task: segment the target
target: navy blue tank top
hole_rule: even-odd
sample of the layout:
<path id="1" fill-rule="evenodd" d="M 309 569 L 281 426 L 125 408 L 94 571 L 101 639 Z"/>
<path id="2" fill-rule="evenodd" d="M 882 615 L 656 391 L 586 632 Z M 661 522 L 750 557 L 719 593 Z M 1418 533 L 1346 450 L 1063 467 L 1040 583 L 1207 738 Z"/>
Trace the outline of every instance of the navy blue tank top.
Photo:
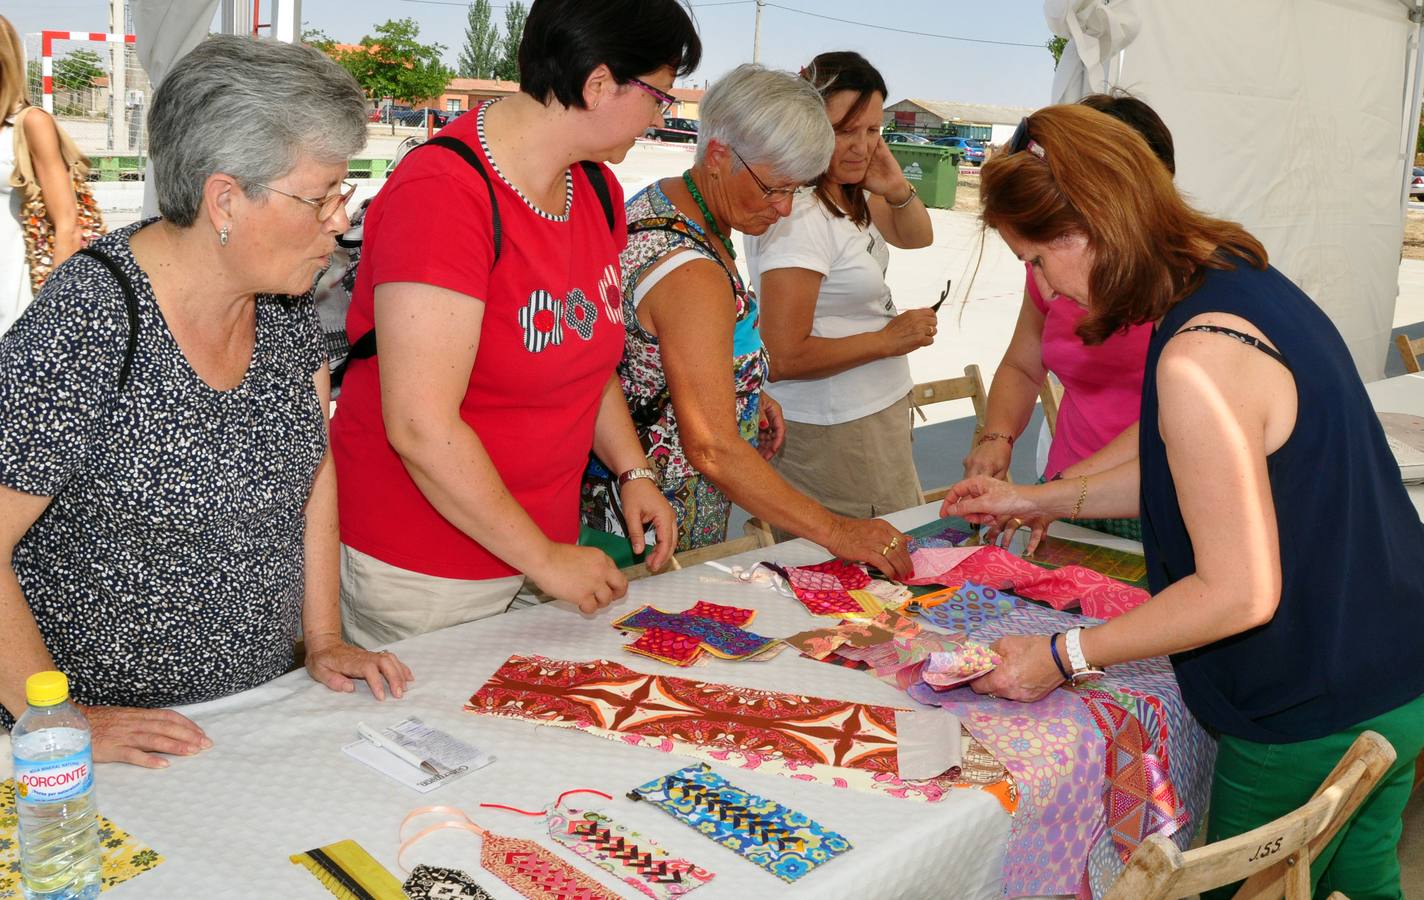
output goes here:
<path id="1" fill-rule="evenodd" d="M 1327 316 L 1298 288 L 1274 268 L 1258 270 L 1241 261 L 1235 270 L 1209 270 L 1200 288 L 1172 308 L 1158 324 L 1148 349 L 1140 424 L 1141 521 L 1150 585 L 1154 594 L 1195 571 L 1193 546 L 1183 521 L 1158 424 L 1157 365 L 1165 344 L 1193 317 L 1213 311 L 1238 316 L 1253 324 L 1279 351 L 1294 378 L 1298 395 L 1297 422 L 1288 440 L 1266 460 L 1278 527 L 1283 582 L 1279 607 L 1270 623 L 1172 658 L 1185 702 L 1201 723 L 1218 732 L 1257 742 L 1286 743 L 1325 736 L 1394 709 L 1424 693 L 1424 525 L 1409 499 L 1378 420 L 1341 336 Z"/>

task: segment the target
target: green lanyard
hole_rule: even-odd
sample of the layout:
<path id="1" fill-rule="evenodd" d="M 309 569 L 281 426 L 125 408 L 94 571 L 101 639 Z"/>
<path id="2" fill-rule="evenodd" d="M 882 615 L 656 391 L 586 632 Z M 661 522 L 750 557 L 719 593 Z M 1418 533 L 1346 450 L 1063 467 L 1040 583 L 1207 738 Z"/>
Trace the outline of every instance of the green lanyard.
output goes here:
<path id="1" fill-rule="evenodd" d="M 731 240 L 721 231 L 693 179 L 690 169 L 683 173 L 682 178 L 689 191 L 692 198 L 705 218 L 709 229 L 715 237 L 719 239 L 732 259 L 736 260 L 736 254 Z"/>

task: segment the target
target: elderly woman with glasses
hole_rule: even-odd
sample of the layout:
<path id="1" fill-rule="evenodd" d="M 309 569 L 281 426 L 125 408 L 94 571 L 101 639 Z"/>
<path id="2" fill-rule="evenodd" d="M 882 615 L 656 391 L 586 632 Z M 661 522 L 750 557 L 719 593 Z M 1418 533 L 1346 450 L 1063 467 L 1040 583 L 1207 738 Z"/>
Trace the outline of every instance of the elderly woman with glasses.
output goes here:
<path id="1" fill-rule="evenodd" d="M 113 232 L 61 265 L 0 344 L 0 546 L 0 727 L 25 709 L 25 677 L 42 670 L 62 669 L 94 729 L 95 759 L 154 767 L 213 746 L 198 725 L 166 707 L 209 700 L 254 687 L 293 668 L 299 628 L 311 677 L 340 692 L 364 678 L 375 697 L 401 696 L 412 674 L 394 655 L 367 653 L 340 637 L 336 492 L 325 424 L 329 377 L 321 333 L 308 292 L 346 222 L 347 161 L 365 142 L 365 98 L 351 76 L 313 49 L 241 37 L 211 37 L 177 64 L 154 96 L 149 126 L 160 217 Z"/>
<path id="2" fill-rule="evenodd" d="M 749 269 L 765 303 L 762 330 L 771 358 L 769 393 L 781 404 L 786 420 L 785 446 L 774 465 L 789 483 L 838 513 L 850 516 L 882 515 L 919 503 L 919 482 L 911 451 L 911 378 L 907 354 L 933 342 L 937 328 L 935 311 L 923 307 L 898 313 L 885 278 L 890 246 L 908 249 L 926 247 L 934 238 L 929 214 L 879 135 L 887 89 L 881 74 L 858 53 L 842 51 L 819 54 L 801 74 L 820 94 L 835 135 L 834 151 L 826 171 L 817 179 L 814 193 L 798 203 L 791 215 L 747 243 Z"/>
<path id="3" fill-rule="evenodd" d="M 758 331 L 758 301 L 737 271 L 734 233 L 759 234 L 790 212 L 797 188 L 823 172 L 835 142 L 819 94 L 801 78 L 745 64 L 718 81 L 703 98 L 695 163 L 686 172 L 651 184 L 628 201 L 629 241 L 622 255 L 622 313 L 627 338 L 619 372 L 635 425 L 653 468 L 650 475 L 678 513 L 678 551 L 724 541 L 732 502 L 790 533 L 809 538 L 841 557 L 870 563 L 902 576 L 911 570 L 903 535 L 882 520 L 856 520 L 837 515 L 787 484 L 768 464 L 781 444 L 783 424 L 779 407 L 761 393 L 768 362 Z M 624 531 L 613 472 L 594 460 L 584 476 L 583 524 L 608 532 Z"/>

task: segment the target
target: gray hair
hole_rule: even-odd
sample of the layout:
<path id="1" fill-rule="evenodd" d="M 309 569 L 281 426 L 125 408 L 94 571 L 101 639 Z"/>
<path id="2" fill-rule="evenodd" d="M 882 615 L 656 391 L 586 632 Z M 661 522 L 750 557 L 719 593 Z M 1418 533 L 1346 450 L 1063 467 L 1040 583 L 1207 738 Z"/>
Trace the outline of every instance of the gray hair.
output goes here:
<path id="1" fill-rule="evenodd" d="M 825 172 L 834 150 L 835 136 L 820 95 L 809 82 L 792 73 L 768 69 L 756 64 L 742 64 L 714 83 L 700 103 L 699 137 L 694 161 L 701 162 L 712 139 L 735 149 L 745 160 L 769 165 L 777 175 L 795 182 L 808 182 Z M 741 166 L 733 159 L 734 170 Z"/>
<path id="2" fill-rule="evenodd" d="M 176 63 L 157 89 L 147 121 L 158 208 L 163 216 L 180 227 L 192 226 L 200 213 L 204 183 L 215 172 L 233 176 L 249 197 L 255 197 L 263 185 L 290 173 L 303 153 L 327 164 L 346 161 L 366 144 L 366 96 L 349 73 L 316 49 L 271 40 L 239 36 L 211 36 Z"/>

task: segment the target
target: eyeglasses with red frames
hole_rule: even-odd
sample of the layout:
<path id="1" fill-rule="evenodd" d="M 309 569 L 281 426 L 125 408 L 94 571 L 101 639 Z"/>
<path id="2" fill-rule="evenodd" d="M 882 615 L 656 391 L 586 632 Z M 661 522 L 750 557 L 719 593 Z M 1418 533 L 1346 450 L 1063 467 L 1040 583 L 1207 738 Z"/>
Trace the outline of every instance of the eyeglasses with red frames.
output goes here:
<path id="1" fill-rule="evenodd" d="M 655 98 L 660 105 L 660 115 L 666 116 L 677 101 L 675 97 L 635 77 L 629 77 L 628 81 Z"/>
<path id="2" fill-rule="evenodd" d="M 345 207 L 359 186 L 355 182 L 345 181 L 341 184 L 341 190 L 336 193 L 320 198 L 308 198 L 299 196 L 262 183 L 256 183 L 257 186 L 293 199 L 312 207 L 316 210 L 317 220 L 320 224 L 330 220 L 340 208 Z"/>
<path id="3" fill-rule="evenodd" d="M 794 196 L 803 185 L 773 188 L 767 185 L 752 169 L 749 163 L 733 148 L 729 148 L 751 177 L 762 192 L 767 202 L 777 202 Z"/>

